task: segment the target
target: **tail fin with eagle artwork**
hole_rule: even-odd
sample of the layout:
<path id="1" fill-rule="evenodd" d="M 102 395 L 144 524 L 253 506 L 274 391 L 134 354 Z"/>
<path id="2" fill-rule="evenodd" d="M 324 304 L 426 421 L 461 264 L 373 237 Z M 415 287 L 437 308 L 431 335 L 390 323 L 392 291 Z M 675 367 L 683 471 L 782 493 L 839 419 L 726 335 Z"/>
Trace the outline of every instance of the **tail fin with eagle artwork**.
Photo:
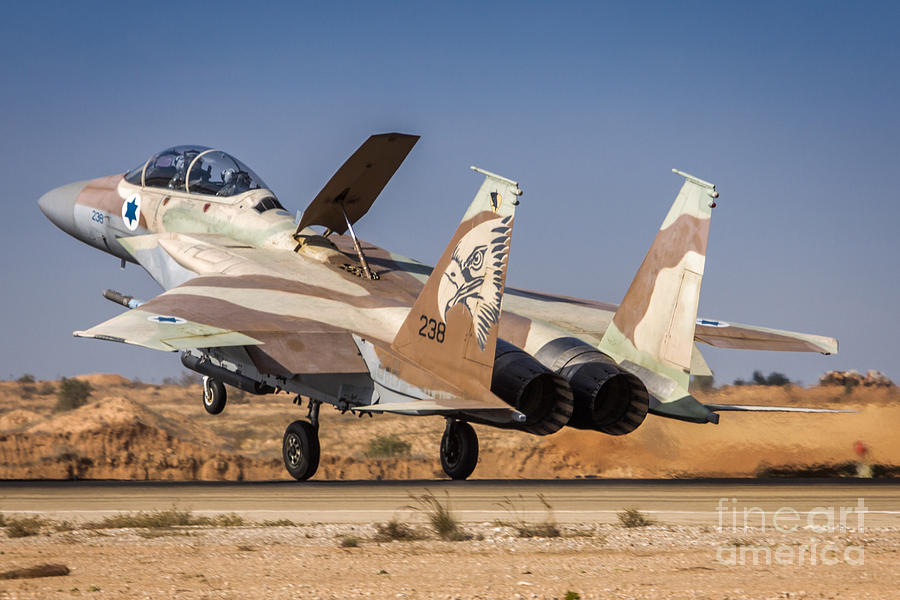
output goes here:
<path id="1" fill-rule="evenodd" d="M 489 389 L 496 346 L 500 307 L 506 277 L 514 215 L 521 191 L 516 182 L 472 166 L 475 171 L 485 175 L 484 181 L 393 342 L 392 349 L 401 355 L 414 360 L 436 374 L 455 382 L 463 380 Z"/>

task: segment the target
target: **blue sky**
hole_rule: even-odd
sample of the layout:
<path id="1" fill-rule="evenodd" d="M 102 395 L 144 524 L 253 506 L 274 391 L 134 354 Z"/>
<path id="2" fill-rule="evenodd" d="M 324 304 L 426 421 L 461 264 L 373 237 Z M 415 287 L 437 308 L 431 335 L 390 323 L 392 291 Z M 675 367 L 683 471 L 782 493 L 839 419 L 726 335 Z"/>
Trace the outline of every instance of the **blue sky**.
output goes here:
<path id="1" fill-rule="evenodd" d="M 436 260 L 480 182 L 467 168 L 472 163 L 517 179 L 525 191 L 512 249 L 509 285 L 615 302 L 620 301 L 680 185 L 672 166 L 717 183 L 721 196 L 713 221 L 700 313 L 706 317 L 833 335 L 842 343 L 837 357 L 707 349 L 705 353 L 720 382 L 776 369 L 808 384 L 830 368 L 880 369 L 900 381 L 898 342 L 900 180 L 900 4 L 896 3 L 422 3 L 34 3 L 9 5 L 0 26 L 0 167 L 5 185 L 0 251 L 6 288 L 0 298 L 2 376 L 31 372 L 42 377 L 109 371 L 154 381 L 181 371 L 177 356 L 70 337 L 70 333 L 109 318 L 119 310 L 98 295 L 108 287 L 147 298 L 159 293 L 154 283 L 134 265 L 120 272 L 116 260 L 73 240 L 44 220 L 35 203 L 41 193 L 68 182 L 125 171 L 163 147 L 187 142 L 219 147 L 236 155 L 261 175 L 291 210 L 302 209 L 349 154 L 371 133 L 403 130 L 423 137 L 358 229 L 363 238 L 428 262 Z"/>

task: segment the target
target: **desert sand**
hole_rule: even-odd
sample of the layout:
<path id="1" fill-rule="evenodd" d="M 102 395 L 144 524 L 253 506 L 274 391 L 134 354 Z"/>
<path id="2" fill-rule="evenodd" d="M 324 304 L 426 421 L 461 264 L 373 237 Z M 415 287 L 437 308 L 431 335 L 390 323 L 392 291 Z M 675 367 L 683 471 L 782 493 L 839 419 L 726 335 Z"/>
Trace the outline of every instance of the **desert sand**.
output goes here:
<path id="1" fill-rule="evenodd" d="M 818 532 L 806 529 L 785 533 L 755 528 L 737 532 L 704 525 L 659 522 L 630 529 L 613 521 L 558 524 L 559 536 L 523 538 L 500 512 L 497 520 L 462 524 L 472 539 L 446 542 L 429 530 L 423 515 L 405 517 L 424 539 L 381 542 L 375 524 L 269 523 L 247 520 L 234 527 L 203 526 L 101 529 L 44 523 L 36 535 L 16 539 L 0 533 L 0 573 L 50 563 L 66 566 L 68 576 L 0 580 L 1 598 L 498 598 L 701 598 L 705 599 L 886 598 L 896 593 L 894 579 L 900 564 L 900 532 L 893 526 Z M 900 463 L 900 396 L 896 389 L 780 388 L 726 387 L 702 394 L 701 400 L 729 403 L 800 405 L 856 409 L 854 414 L 724 414 L 720 425 L 694 425 L 651 417 L 633 434 L 619 438 L 584 431 L 565 431 L 543 438 L 477 426 L 482 451 L 475 478 L 612 478 L 753 477 L 786 474 L 855 475 L 861 461 L 875 476 L 897 476 Z M 0 382 L 0 479 L 270 480 L 287 478 L 279 457 L 283 427 L 306 414 L 285 395 L 258 398 L 234 393 L 224 413 L 214 418 L 202 410 L 199 385 L 149 385 L 112 375 L 92 375 L 93 394 L 86 405 L 70 412 L 55 412 L 54 382 Z M 321 433 L 323 454 L 317 479 L 442 479 L 437 453 L 442 419 L 383 416 L 359 418 L 323 409 Z M 370 440 L 390 433 L 411 444 L 409 454 L 387 459 L 366 456 Z M 822 563 L 823 548 L 836 563 Z"/>
<path id="2" fill-rule="evenodd" d="M 856 442 L 864 442 L 875 476 L 897 476 L 900 463 L 900 437 L 895 434 L 900 418 L 899 388 L 856 388 L 850 391 L 838 386 L 797 387 L 731 386 L 696 395 L 707 402 L 804 406 L 856 409 L 854 414 L 724 413 L 719 425 L 683 423 L 651 416 L 630 436 L 613 437 L 594 432 L 565 429 L 546 438 L 476 425 L 482 451 L 474 478 L 590 478 L 749 477 L 801 472 L 850 476 L 856 473 Z M 94 389 L 86 405 L 70 412 L 54 412 L 56 397 L 50 391 L 58 382 L 0 382 L 0 479 L 270 480 L 288 478 L 280 460 L 281 439 L 287 423 L 306 417 L 306 407 L 296 407 L 287 394 L 260 397 L 232 392 L 224 414 L 209 416 L 201 406 L 199 385 L 154 385 L 130 381 L 117 375 L 87 375 Z M 443 478 L 437 453 L 444 420 L 384 415 L 358 417 L 323 407 L 321 417 L 322 459 L 316 480 Z M 372 459 L 365 454 L 372 438 L 392 434 L 411 445 L 408 455 Z"/>

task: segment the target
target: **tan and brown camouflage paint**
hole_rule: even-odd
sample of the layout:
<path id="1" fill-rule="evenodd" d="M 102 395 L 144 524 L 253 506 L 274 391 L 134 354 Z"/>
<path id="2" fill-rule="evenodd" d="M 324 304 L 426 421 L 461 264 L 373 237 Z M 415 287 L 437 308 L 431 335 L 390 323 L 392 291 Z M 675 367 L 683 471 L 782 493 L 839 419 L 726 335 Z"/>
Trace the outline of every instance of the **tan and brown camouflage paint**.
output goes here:
<path id="1" fill-rule="evenodd" d="M 378 282 L 361 279 L 343 268 L 357 263 L 351 240 L 341 235 L 326 239 L 307 229 L 314 243 L 296 253 L 291 217 L 260 214 L 250 208 L 254 199 L 270 192 L 263 190 L 222 202 L 176 191 L 132 186 L 116 175 L 89 181 L 78 198 L 79 205 L 91 206 L 120 219 L 122 201 L 135 191 L 142 193 L 141 225 L 160 237 L 143 243 L 150 246 L 164 243 L 177 261 L 198 268 L 200 277 L 146 304 L 143 309 L 243 333 L 264 342 L 250 353 L 259 370 L 271 373 L 362 373 L 366 369 L 349 334 L 352 330 L 389 345 L 407 318 L 414 327 L 397 337 L 398 352 L 418 330 L 418 309 L 410 311 L 431 268 L 363 241 L 370 264 L 382 277 Z M 618 311 L 614 305 L 556 295 L 510 289 L 505 297 L 498 335 L 532 353 L 552 338 L 574 335 L 596 345 L 606 339 L 601 349 L 618 361 L 629 359 L 686 385 L 694 336 L 693 326 L 709 228 L 707 188 L 687 181 Z M 722 346 L 824 351 L 837 345 L 829 338 L 731 325 L 730 329 L 696 326 L 697 339 Z M 453 381 L 489 381 L 486 361 L 466 360 L 464 370 L 443 354 L 493 357 L 493 350 L 475 353 L 468 337 L 457 338 L 455 325 L 442 351 L 410 347 L 403 354 L 427 360 Z M 200 260 L 204 248 L 237 256 L 225 273 L 213 262 Z M 128 332 L 116 327 L 117 318 L 86 332 L 125 338 Z M 422 313 L 437 316 L 436 290 L 422 296 Z M 469 215 L 470 227 L 496 216 L 490 210 Z M 469 316 L 459 305 L 448 312 L 448 321 Z M 447 267 L 447 252 L 438 263 L 438 273 Z M 496 327 L 488 344 L 496 343 Z M 462 238 L 458 231 L 449 247 Z"/>

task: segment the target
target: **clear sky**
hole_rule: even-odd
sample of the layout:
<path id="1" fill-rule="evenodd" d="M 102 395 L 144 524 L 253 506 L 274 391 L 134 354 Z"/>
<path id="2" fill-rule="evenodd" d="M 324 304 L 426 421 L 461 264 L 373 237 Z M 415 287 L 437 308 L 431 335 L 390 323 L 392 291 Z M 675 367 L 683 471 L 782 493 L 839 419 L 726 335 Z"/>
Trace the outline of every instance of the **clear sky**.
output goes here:
<path id="1" fill-rule="evenodd" d="M 509 285 L 619 303 L 682 181 L 669 171 L 675 167 L 716 183 L 722 196 L 714 216 L 700 309 L 701 316 L 836 336 L 842 345 L 838 356 L 705 350 L 720 383 L 774 369 L 809 384 L 827 369 L 879 369 L 899 381 L 900 221 L 900 2 L 428 3 L 164 3 L 21 2 L 7 5 L 0 23 L 0 171 L 3 183 L 0 375 L 52 377 L 89 372 L 117 372 L 151 381 L 180 372 L 179 356 L 70 336 L 119 312 L 99 295 L 107 287 L 148 299 L 160 291 L 134 264 L 121 272 L 115 259 L 70 238 L 44 219 L 35 202 L 43 192 L 68 182 L 126 171 L 168 145 L 191 143 L 218 147 L 235 154 L 262 176 L 291 211 L 304 208 L 344 159 L 370 134 L 389 131 L 415 132 L 423 137 L 358 229 L 361 237 L 424 261 L 435 262 L 481 181 L 466 168 L 472 163 L 518 180 L 525 191 L 513 241 Z"/>

